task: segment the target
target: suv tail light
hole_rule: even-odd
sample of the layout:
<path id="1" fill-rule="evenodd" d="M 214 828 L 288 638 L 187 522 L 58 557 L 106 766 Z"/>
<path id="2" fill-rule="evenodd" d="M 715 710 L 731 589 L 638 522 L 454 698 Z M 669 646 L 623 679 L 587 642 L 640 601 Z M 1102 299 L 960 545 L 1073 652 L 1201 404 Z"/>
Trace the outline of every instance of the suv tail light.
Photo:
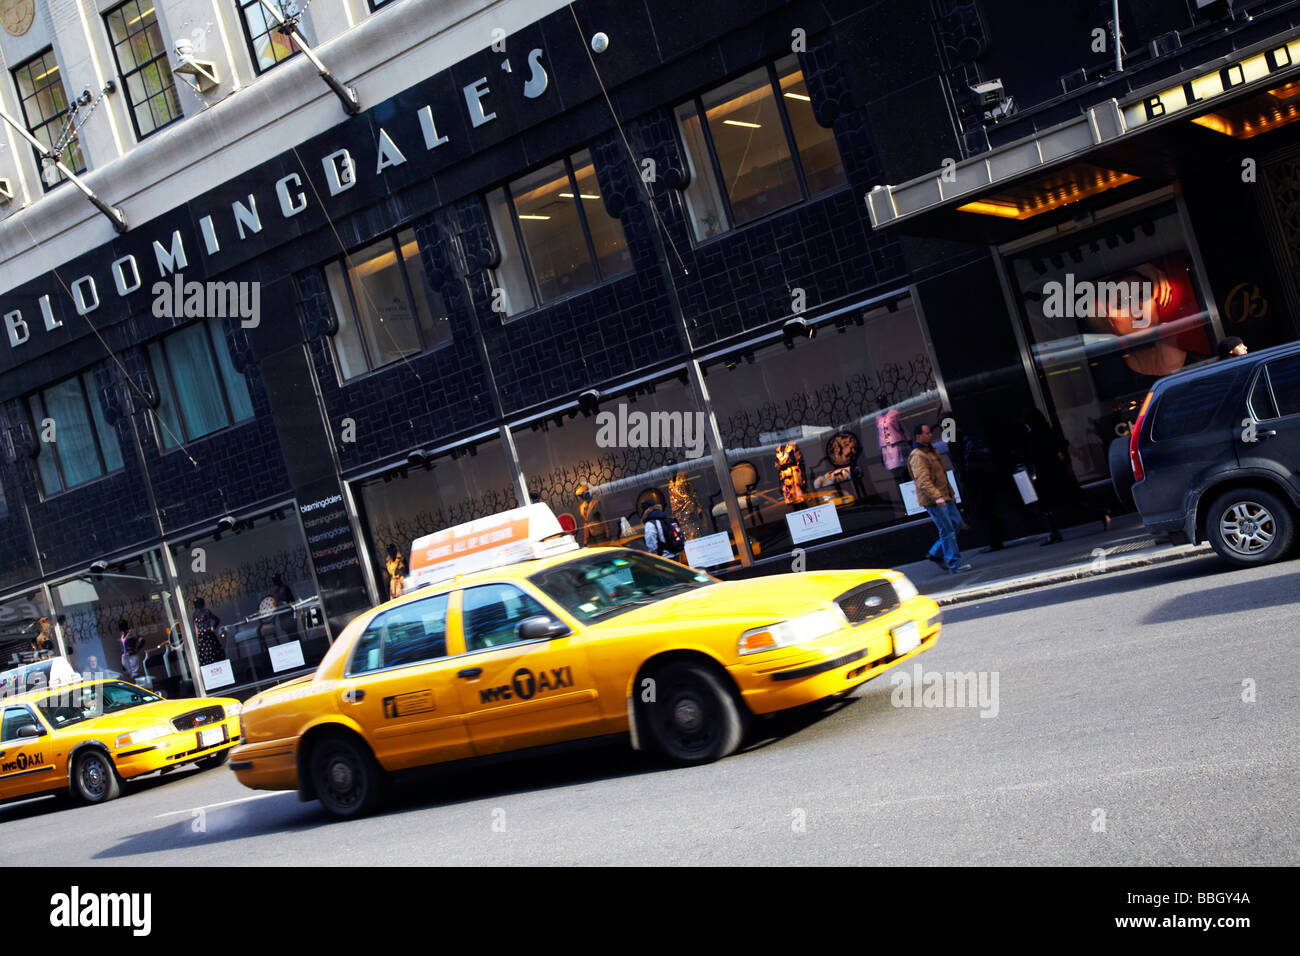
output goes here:
<path id="1" fill-rule="evenodd" d="M 1131 466 L 1135 483 L 1144 480 L 1144 471 L 1139 449 L 1139 441 L 1145 418 L 1153 397 L 1153 392 L 1149 391 L 1146 396 L 1140 408 L 1136 421 L 1130 434 L 1129 452 Z"/>

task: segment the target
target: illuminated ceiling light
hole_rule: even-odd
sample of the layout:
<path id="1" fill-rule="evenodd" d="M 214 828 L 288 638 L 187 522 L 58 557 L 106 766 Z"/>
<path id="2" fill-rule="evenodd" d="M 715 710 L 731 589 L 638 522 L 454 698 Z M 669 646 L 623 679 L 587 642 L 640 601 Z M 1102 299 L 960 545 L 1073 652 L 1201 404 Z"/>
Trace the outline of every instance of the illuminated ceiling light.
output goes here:
<path id="1" fill-rule="evenodd" d="M 723 121 L 724 125 L 730 125 L 740 127 L 756 129 L 762 128 L 760 124 L 728 119 Z"/>
<path id="2" fill-rule="evenodd" d="M 787 92 L 783 94 L 785 97 L 805 102 L 810 102 L 810 97 L 806 95 L 792 92 Z"/>
<path id="3" fill-rule="evenodd" d="M 1294 81 L 1280 87 L 1268 91 L 1269 95 L 1282 100 L 1288 100 L 1300 96 L 1300 81 Z"/>
<path id="4" fill-rule="evenodd" d="M 1023 218 L 1020 208 L 1016 204 L 984 201 L 977 201 L 957 207 L 959 211 L 963 211 L 1015 219 Z"/>
<path id="5" fill-rule="evenodd" d="M 529 220 L 544 221 L 549 220 L 552 218 L 546 215 L 526 214 L 519 214 L 518 217 L 521 220 Z"/>
<path id="6" fill-rule="evenodd" d="M 128 28 L 139 22 L 149 15 L 154 13 L 154 8 L 152 5 L 151 7 L 126 23 Z"/>
<path id="7" fill-rule="evenodd" d="M 1139 179 L 1135 175 L 1092 166 L 1088 164 L 1077 164 L 1071 167 L 1022 186 L 1013 187 L 1009 191 L 959 206 L 957 210 L 980 214 L 1022 220 L 1041 214 Z"/>
<path id="8" fill-rule="evenodd" d="M 579 195 L 582 199 L 589 200 L 595 200 L 601 198 L 597 195 L 587 194 L 580 194 Z M 574 198 L 574 193 L 562 192 L 558 194 L 561 198 L 566 198 L 570 199 Z"/>

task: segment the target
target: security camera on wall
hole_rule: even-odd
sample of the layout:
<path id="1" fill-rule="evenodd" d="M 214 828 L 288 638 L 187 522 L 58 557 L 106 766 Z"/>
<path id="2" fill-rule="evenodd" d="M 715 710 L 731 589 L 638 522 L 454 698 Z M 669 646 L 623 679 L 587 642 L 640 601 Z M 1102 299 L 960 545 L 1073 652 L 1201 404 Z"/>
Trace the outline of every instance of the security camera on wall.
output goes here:
<path id="1" fill-rule="evenodd" d="M 197 93 L 205 93 L 217 86 L 220 82 L 215 62 L 196 59 L 193 55 L 193 44 L 188 38 L 178 38 L 173 42 L 178 62 L 172 70 Z"/>

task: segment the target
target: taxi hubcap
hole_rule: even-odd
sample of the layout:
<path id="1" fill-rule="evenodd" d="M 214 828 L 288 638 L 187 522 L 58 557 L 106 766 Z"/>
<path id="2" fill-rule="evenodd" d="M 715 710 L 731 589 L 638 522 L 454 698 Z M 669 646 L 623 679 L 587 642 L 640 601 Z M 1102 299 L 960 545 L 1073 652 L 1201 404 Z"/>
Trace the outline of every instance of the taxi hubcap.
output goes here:
<path id="1" fill-rule="evenodd" d="M 87 761 L 82 772 L 82 781 L 86 790 L 93 795 L 97 795 L 103 791 L 105 782 L 104 777 L 104 768 L 98 760 L 92 759 Z"/>
<path id="2" fill-rule="evenodd" d="M 698 729 L 703 721 L 703 712 L 698 702 L 692 699 L 686 699 L 678 702 L 674 711 L 675 720 L 680 730 L 687 732 L 692 732 Z"/>
<path id="3" fill-rule="evenodd" d="M 343 794 L 348 792 L 354 787 L 354 775 L 351 767 L 345 760 L 335 760 L 330 767 L 330 781 L 331 787 L 335 792 Z"/>
<path id="4" fill-rule="evenodd" d="M 1221 538 L 1231 550 L 1240 554 L 1253 555 L 1265 550 L 1273 542 L 1276 531 L 1273 515 L 1266 508 L 1254 501 L 1244 501 L 1235 504 L 1224 512 L 1220 521 Z"/>

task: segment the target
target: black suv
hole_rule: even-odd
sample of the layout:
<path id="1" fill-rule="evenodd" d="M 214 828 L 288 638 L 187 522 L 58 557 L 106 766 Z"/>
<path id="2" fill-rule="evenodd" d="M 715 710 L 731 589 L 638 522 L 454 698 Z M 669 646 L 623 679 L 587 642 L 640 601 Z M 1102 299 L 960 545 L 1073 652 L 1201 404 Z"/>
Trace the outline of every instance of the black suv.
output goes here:
<path id="1" fill-rule="evenodd" d="M 1264 564 L 1284 557 L 1294 541 L 1300 506 L 1300 342 L 1239 356 L 1175 373 L 1157 382 L 1145 399 L 1129 439 L 1127 457 L 1118 439 L 1110 454 L 1112 478 L 1122 498 L 1129 487 L 1146 529 L 1189 542 L 1209 541 L 1217 553 L 1238 565 Z"/>

